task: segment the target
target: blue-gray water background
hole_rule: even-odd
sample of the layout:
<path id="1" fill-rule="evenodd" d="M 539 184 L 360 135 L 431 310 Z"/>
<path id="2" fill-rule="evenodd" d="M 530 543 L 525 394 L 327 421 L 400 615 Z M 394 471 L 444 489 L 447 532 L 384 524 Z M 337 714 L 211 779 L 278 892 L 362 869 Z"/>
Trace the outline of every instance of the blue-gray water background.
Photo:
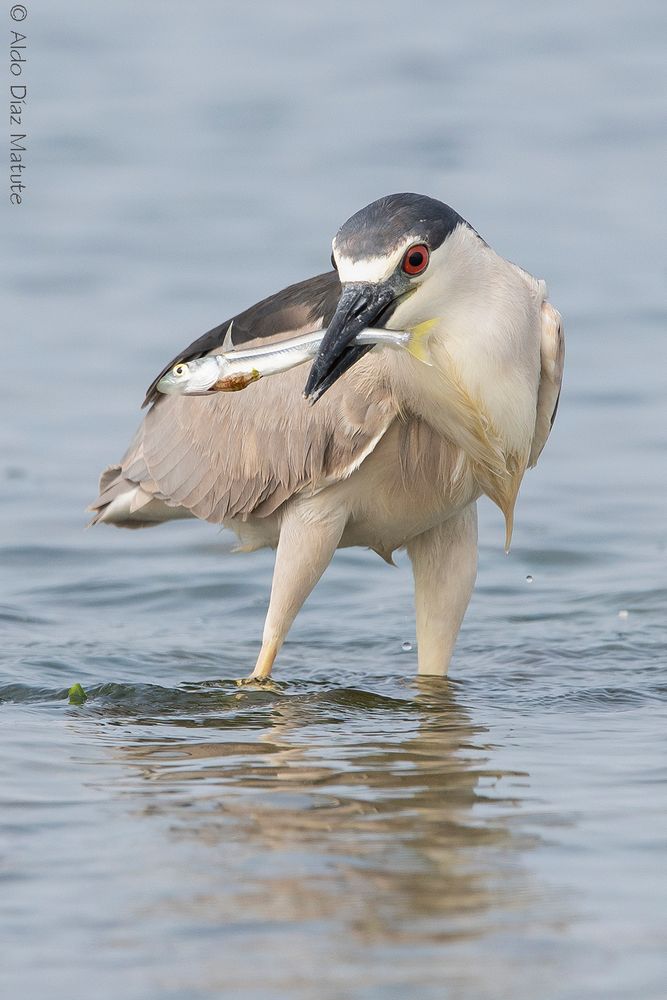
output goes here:
<path id="1" fill-rule="evenodd" d="M 152 1000 L 398 998 L 663 1000 L 666 990 L 667 709 L 665 203 L 665 4 L 660 0 L 550 4 L 348 2 L 323 4 L 28 1 L 26 198 L 18 209 L 2 194 L 3 306 L 0 399 L 0 993 L 9 1000 Z M 120 457 L 138 421 L 143 389 L 164 362 L 194 337 L 267 293 L 328 267 L 330 238 L 346 216 L 381 194 L 403 190 L 426 192 L 452 204 L 502 253 L 547 280 L 568 332 L 567 378 L 556 427 L 539 466 L 524 480 L 511 556 L 503 555 L 501 515 L 481 501 L 481 573 L 447 682 L 417 686 L 410 571 L 404 556 L 394 571 L 363 550 L 341 553 L 299 617 L 280 660 L 277 691 L 238 691 L 232 682 L 253 664 L 270 584 L 272 553 L 233 556 L 231 539 L 207 524 L 183 523 L 146 532 L 82 531 L 100 468 Z M 68 706 L 65 692 L 77 680 L 92 694 L 84 707 Z"/>

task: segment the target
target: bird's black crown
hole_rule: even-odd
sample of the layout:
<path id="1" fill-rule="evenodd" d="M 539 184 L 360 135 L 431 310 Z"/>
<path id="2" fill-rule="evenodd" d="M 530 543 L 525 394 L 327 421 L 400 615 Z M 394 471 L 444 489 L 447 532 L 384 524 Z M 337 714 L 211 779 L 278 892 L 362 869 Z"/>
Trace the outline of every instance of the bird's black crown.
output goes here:
<path id="1" fill-rule="evenodd" d="M 397 193 L 376 200 L 355 214 L 345 222 L 336 235 L 335 241 L 336 253 L 357 261 L 366 257 L 387 255 L 411 238 L 416 242 L 423 241 L 433 250 L 440 246 L 449 235 L 461 224 L 472 228 L 456 211 L 446 204 L 427 196 L 411 193 Z"/>

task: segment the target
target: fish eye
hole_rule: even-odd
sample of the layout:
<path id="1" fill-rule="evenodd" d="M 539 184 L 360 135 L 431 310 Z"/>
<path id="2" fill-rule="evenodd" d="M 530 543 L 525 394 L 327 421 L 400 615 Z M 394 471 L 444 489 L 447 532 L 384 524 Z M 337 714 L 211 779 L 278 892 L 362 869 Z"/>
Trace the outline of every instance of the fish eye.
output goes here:
<path id="1" fill-rule="evenodd" d="M 424 244 L 417 244 L 409 248 L 404 255 L 402 263 L 402 270 L 407 274 L 411 276 L 421 274 L 428 267 L 430 253 L 428 247 Z"/>
<path id="2" fill-rule="evenodd" d="M 183 363 L 178 363 L 173 369 L 173 374 L 178 377 L 180 377 L 186 373 L 188 369 L 187 368 L 187 364 Z"/>

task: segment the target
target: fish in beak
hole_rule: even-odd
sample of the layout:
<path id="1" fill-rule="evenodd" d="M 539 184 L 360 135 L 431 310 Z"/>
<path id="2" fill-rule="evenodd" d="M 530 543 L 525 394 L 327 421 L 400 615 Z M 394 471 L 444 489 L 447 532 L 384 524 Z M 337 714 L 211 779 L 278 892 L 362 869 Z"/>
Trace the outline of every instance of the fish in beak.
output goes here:
<path id="1" fill-rule="evenodd" d="M 373 346 L 355 346 L 352 342 L 361 330 L 381 325 L 392 314 L 396 301 L 396 291 L 389 283 L 364 283 L 345 283 L 338 304 L 311 368 L 304 392 L 305 397 L 313 403 L 346 371 L 370 350 Z"/>

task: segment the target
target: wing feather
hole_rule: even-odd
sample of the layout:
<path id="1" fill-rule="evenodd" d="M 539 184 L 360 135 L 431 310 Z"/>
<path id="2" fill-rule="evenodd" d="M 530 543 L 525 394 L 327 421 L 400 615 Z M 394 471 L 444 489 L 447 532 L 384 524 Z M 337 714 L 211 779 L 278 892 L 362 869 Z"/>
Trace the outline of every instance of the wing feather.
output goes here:
<path id="1" fill-rule="evenodd" d="M 560 314 L 550 303 L 544 302 L 541 307 L 542 313 L 540 352 L 541 370 L 538 394 L 534 435 L 529 460 L 530 468 L 535 465 L 547 440 L 555 419 L 562 383 L 565 349 L 564 333 Z"/>
<path id="2" fill-rule="evenodd" d="M 317 490 L 351 474 L 375 446 L 395 418 L 398 410 L 389 388 L 376 370 L 377 362 L 371 354 L 360 361 L 312 407 L 303 397 L 305 378 L 303 367 L 256 382 L 243 391 L 202 397 L 162 396 L 154 390 L 160 374 L 148 391 L 145 401 L 153 403 L 123 460 L 103 482 L 103 491 L 92 508 L 99 511 L 118 490 L 138 486 L 172 506 L 182 507 L 198 517 L 217 523 L 239 516 L 268 516 L 295 493 Z M 335 272 L 292 286 L 233 319 L 234 345 L 264 344 L 328 324 L 341 291 Z M 168 370 L 177 361 L 220 351 L 229 322 L 223 323 L 193 343 L 163 370 Z"/>

